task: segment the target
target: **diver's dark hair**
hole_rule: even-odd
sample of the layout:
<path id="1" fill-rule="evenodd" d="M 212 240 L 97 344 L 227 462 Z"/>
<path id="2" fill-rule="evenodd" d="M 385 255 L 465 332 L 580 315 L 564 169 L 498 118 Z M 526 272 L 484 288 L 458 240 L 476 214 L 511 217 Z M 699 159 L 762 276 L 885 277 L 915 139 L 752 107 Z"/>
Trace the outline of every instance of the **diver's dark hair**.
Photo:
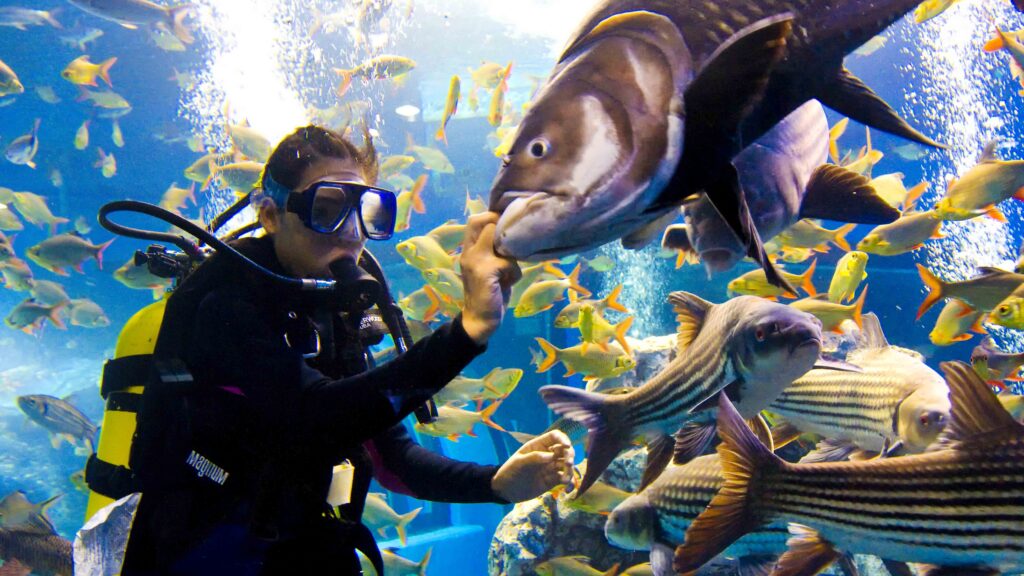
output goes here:
<path id="1" fill-rule="evenodd" d="M 377 154 L 368 128 L 364 125 L 362 129 L 364 142 L 362 147 L 357 147 L 344 136 L 327 128 L 311 125 L 299 128 L 280 142 L 271 153 L 267 161 L 260 181 L 261 187 L 265 188 L 265 179 L 268 172 L 272 175 L 273 180 L 287 188 L 294 190 L 301 182 L 303 173 L 312 165 L 323 159 L 354 159 L 367 184 L 374 185 L 378 176 L 378 163 Z"/>

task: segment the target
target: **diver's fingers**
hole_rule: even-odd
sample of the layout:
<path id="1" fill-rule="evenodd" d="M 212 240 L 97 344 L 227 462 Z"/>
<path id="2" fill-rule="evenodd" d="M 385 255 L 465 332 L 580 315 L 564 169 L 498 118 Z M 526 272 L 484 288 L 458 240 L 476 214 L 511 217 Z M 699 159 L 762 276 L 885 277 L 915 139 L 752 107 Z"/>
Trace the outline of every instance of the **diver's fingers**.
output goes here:
<path id="1" fill-rule="evenodd" d="M 551 430 L 532 439 L 523 445 L 520 450 L 526 449 L 526 451 L 539 450 L 553 451 L 555 447 L 567 447 L 571 449 L 571 441 L 565 433 L 559 430 Z"/>
<path id="2" fill-rule="evenodd" d="M 499 217 L 496 213 L 490 212 L 483 213 L 474 215 L 469 218 L 464 232 L 463 251 L 465 251 L 476 244 L 481 232 L 487 224 L 496 224 Z"/>

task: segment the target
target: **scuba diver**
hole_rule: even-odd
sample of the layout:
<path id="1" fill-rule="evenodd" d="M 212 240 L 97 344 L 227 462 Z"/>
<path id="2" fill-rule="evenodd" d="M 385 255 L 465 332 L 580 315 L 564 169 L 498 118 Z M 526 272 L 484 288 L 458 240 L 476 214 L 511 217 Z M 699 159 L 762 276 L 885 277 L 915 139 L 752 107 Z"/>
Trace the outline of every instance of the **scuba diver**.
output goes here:
<path id="1" fill-rule="evenodd" d="M 306 126 L 286 137 L 271 153 L 251 201 L 267 234 L 233 241 L 231 247 L 266 270 L 298 279 L 331 279 L 352 290 L 350 296 L 329 298 L 287 289 L 218 250 L 185 279 L 169 298 L 153 356 L 163 382 L 189 382 L 188 394 L 175 394 L 173 386 L 147 386 L 139 413 L 130 466 L 142 492 L 125 553 L 122 574 L 361 574 L 356 548 L 367 555 L 381 573 L 380 555 L 371 533 L 360 521 L 371 476 L 388 489 L 426 500 L 459 503 L 508 503 L 528 500 L 570 480 L 574 454 L 569 438 L 555 430 L 526 443 L 500 467 L 451 460 L 414 443 L 402 422 L 479 355 L 502 320 L 511 285 L 521 277 L 517 262 L 495 255 L 492 245 L 497 214 L 489 213 L 470 218 L 460 261 L 466 301 L 461 314 L 387 363 L 375 367 L 368 347 L 381 341 L 387 329 L 369 303 L 382 301 L 379 282 L 360 265 L 366 240 L 390 239 L 395 223 L 395 194 L 373 186 L 377 173 L 376 153 L 366 128 L 362 149 L 324 127 Z M 342 462 L 352 471 L 345 504 L 327 503 Z"/>

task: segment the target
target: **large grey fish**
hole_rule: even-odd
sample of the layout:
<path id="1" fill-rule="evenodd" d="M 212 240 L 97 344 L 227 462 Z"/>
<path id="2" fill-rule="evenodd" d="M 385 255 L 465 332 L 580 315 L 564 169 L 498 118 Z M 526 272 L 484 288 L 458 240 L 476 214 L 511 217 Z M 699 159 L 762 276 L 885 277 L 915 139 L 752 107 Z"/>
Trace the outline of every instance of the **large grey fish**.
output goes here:
<path id="1" fill-rule="evenodd" d="M 987 312 L 994 309 L 1024 283 L 1024 275 L 992 267 L 979 267 L 980 274 L 967 280 L 948 282 L 941 280 L 921 264 L 916 264 L 923 283 L 928 292 L 918 311 L 916 319 L 920 319 L 925 312 L 938 301 L 947 298 L 956 298 L 974 309 Z"/>
<path id="2" fill-rule="evenodd" d="M 823 0 L 744 1 L 740 0 L 604 0 L 578 30 L 522 122 L 490 192 L 490 209 L 501 213 L 495 244 L 499 253 L 522 259 L 539 259 L 583 251 L 623 237 L 632 241 L 661 231 L 684 200 L 704 192 L 754 258 L 772 272 L 741 191 L 732 157 L 812 97 L 862 123 L 932 145 L 936 144 L 908 126 L 889 106 L 842 66 L 843 57 L 913 8 L 916 0 L 855 1 Z M 785 281 L 770 273 L 774 283 Z"/>
<path id="3" fill-rule="evenodd" d="M 77 408 L 66 401 L 52 396 L 39 394 L 20 396 L 16 399 L 18 406 L 31 420 L 51 432 L 51 441 L 56 449 L 59 445 L 61 439 L 66 439 L 73 444 L 81 443 L 85 454 L 91 453 L 97 428 L 95 424 Z"/>
<path id="4" fill-rule="evenodd" d="M 141 25 L 159 25 L 172 32 L 178 39 L 187 44 L 191 43 L 194 39 L 191 33 L 183 23 L 191 7 L 190 3 L 171 7 L 165 7 L 146 0 L 68 0 L 69 3 L 86 12 L 107 20 L 115 22 L 127 28 L 133 29 Z"/>
<path id="5" fill-rule="evenodd" d="M 0 528 L 0 558 L 3 562 L 0 573 L 15 575 L 31 573 L 40 576 L 73 576 L 72 550 L 72 542 L 54 533 L 43 533 L 27 530 Z"/>
<path id="6" fill-rule="evenodd" d="M 677 549 L 673 568 L 687 574 L 721 552 L 745 533 L 781 520 L 795 524 L 789 550 L 779 559 L 775 574 L 810 574 L 824 568 L 839 552 L 869 554 L 901 562 L 912 562 L 945 567 L 945 574 L 973 574 L 980 570 L 1016 571 L 1024 567 L 1024 426 L 1010 416 L 984 381 L 964 362 L 946 362 L 940 366 L 950 387 L 951 420 L 935 449 L 924 454 L 859 462 L 790 464 L 777 457 L 752 434 L 726 398 L 720 396 L 719 425 L 724 481 L 722 489 L 688 529 L 685 544 Z"/>
<path id="7" fill-rule="evenodd" d="M 851 352 L 845 361 L 861 368 L 861 372 L 814 369 L 797 379 L 774 400 L 768 410 L 783 417 L 799 430 L 820 435 L 829 441 L 817 456 L 839 459 L 855 450 L 877 453 L 900 446 L 905 453 L 923 453 L 936 439 L 948 421 L 950 410 L 948 387 L 941 376 L 925 364 L 920 354 L 888 344 L 874 314 L 864 316 L 864 331 L 874 334 L 866 338 L 869 343 Z"/>
<path id="8" fill-rule="evenodd" d="M 755 142 L 745 148 L 733 160 L 755 226 L 762 240 L 766 242 L 803 218 L 824 218 L 829 220 L 872 224 L 892 222 L 901 214 L 875 193 L 868 178 L 835 165 L 826 164 L 829 141 L 829 130 L 824 111 L 819 101 L 811 100 L 797 108 Z M 707 196 L 702 196 L 684 205 L 689 241 L 710 275 L 730 269 L 746 255 L 747 251 Z"/>
<path id="9" fill-rule="evenodd" d="M 589 431 L 588 465 L 578 493 L 585 492 L 632 439 L 642 435 L 648 439 L 648 469 L 644 475 L 645 483 L 653 480 L 669 460 L 674 444 L 671 437 L 690 416 L 694 409 L 726 387 L 731 387 L 748 409 L 750 419 L 770 403 L 783 388 L 810 369 L 818 358 L 821 345 L 821 323 L 811 315 L 753 296 L 740 296 L 717 306 L 687 292 L 672 292 L 668 299 L 678 315 L 677 356 L 662 371 L 630 393 L 621 395 L 601 394 L 564 386 L 544 386 L 539 391 L 543 399 L 556 413 L 585 424 Z"/>
<path id="10" fill-rule="evenodd" d="M 59 29 L 63 27 L 54 17 L 56 10 L 52 11 L 47 11 L 8 6 L 6 7 L 0 7 L 0 26 L 9 26 L 25 32 L 29 26 L 38 26 L 44 24 L 48 24 L 53 27 Z"/>

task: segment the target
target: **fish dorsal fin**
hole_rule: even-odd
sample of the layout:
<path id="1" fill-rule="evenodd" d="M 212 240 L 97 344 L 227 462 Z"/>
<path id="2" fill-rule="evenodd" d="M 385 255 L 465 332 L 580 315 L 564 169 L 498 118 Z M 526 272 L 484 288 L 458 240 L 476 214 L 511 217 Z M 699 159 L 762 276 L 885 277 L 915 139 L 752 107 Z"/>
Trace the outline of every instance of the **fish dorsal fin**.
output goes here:
<path id="1" fill-rule="evenodd" d="M 822 294 L 818 294 L 811 296 L 809 296 L 805 299 L 809 300 L 824 301 L 829 301 L 827 293 L 820 293 Z"/>
<path id="2" fill-rule="evenodd" d="M 580 49 L 597 41 L 615 36 L 640 39 L 654 44 L 669 53 L 681 49 L 686 51 L 686 45 L 678 29 L 669 18 L 657 13 L 646 11 L 633 11 L 613 15 L 601 21 L 584 35 L 577 38 L 567 46 L 559 60 L 559 64 L 577 53 Z"/>
<path id="3" fill-rule="evenodd" d="M 1010 272 L 994 266 L 984 266 L 976 268 L 984 275 L 999 274 L 1010 274 Z"/>
<path id="4" fill-rule="evenodd" d="M 943 432 L 939 444 L 945 444 L 959 442 L 969 442 L 973 439 L 1000 432 L 1011 434 L 1024 434 L 1024 426 L 1013 419 L 987 385 L 967 363 L 957 362 L 943 362 L 940 366 L 949 385 L 951 406 L 950 421 Z"/>
<path id="5" fill-rule="evenodd" d="M 678 328 L 677 333 L 677 352 L 682 353 L 696 338 L 702 327 L 708 312 L 715 305 L 691 293 L 680 291 L 670 293 L 668 299 L 677 315 Z"/>
<path id="6" fill-rule="evenodd" d="M 885 348 L 889 346 L 887 339 L 884 334 L 877 315 L 873 313 L 867 313 L 862 316 L 862 323 L 861 336 L 862 340 L 861 349 L 876 349 Z"/>
<path id="7" fill-rule="evenodd" d="M 979 158 L 978 163 L 993 162 L 1000 160 L 997 153 L 998 140 L 993 139 L 986 144 Z"/>

